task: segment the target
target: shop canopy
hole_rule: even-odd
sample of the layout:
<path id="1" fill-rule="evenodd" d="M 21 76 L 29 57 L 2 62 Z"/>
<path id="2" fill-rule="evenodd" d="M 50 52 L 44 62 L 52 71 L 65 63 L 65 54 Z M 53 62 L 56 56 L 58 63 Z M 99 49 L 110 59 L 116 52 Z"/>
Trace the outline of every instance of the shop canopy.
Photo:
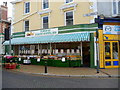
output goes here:
<path id="1" fill-rule="evenodd" d="M 90 41 L 90 33 L 74 33 L 70 34 L 65 34 L 51 35 L 47 36 L 33 37 L 15 38 L 11 39 L 11 44 L 14 45 L 27 44 L 31 44 L 46 43 L 52 43 L 67 42 L 71 42 L 86 41 Z M 9 41 L 6 41 L 2 44 L 5 45 L 9 45 Z"/>

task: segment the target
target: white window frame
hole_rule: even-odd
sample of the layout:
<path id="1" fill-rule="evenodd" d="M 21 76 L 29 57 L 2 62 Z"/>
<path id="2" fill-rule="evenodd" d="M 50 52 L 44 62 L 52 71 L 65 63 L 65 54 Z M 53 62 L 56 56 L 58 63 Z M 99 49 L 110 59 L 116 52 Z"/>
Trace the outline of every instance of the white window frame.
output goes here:
<path id="1" fill-rule="evenodd" d="M 113 0 L 112 3 L 112 15 L 114 16 L 118 15 L 119 11 L 118 13 L 118 2 L 120 1 L 116 0 Z M 113 2 L 116 2 L 116 14 L 114 14 Z"/>
<path id="2" fill-rule="evenodd" d="M 66 3 L 66 0 L 64 0 L 65 4 L 73 3 L 75 1 L 73 0 L 70 2 Z"/>
<path id="3" fill-rule="evenodd" d="M 30 12 L 30 2 L 24 2 L 24 14 L 29 14 Z M 29 3 L 29 12 L 26 13 L 26 3 Z"/>
<path id="4" fill-rule="evenodd" d="M 64 14 L 64 21 L 65 27 L 67 25 L 66 22 L 66 13 L 71 12 L 73 12 L 73 26 L 74 24 L 74 10 L 70 11 L 66 11 Z"/>
<path id="5" fill-rule="evenodd" d="M 30 20 L 25 20 L 24 23 L 24 29 L 25 33 L 26 31 L 25 28 L 26 30 L 25 26 L 25 22 Z M 29 29 L 30 29 L 30 22 L 29 24 Z M 28 31 L 29 31 L 29 30 L 28 30 Z"/>
<path id="6" fill-rule="evenodd" d="M 42 19 L 42 29 L 44 29 L 43 26 L 43 19 L 44 17 L 48 17 L 48 29 L 49 27 L 49 15 L 45 16 L 43 16 Z"/>
<path id="7" fill-rule="evenodd" d="M 41 7 L 42 5 L 42 10 L 44 10 L 49 9 L 50 5 L 49 0 L 48 1 L 48 8 L 46 8 L 44 9 L 43 5 L 44 7 L 43 2 L 43 0 L 42 0 L 42 4 Z"/>

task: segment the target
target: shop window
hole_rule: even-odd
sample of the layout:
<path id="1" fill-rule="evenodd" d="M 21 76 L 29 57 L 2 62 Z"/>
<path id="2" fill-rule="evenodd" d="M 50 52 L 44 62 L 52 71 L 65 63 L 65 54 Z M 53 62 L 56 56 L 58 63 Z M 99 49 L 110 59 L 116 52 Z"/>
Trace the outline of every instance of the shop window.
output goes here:
<path id="1" fill-rule="evenodd" d="M 73 0 L 66 0 L 66 4 L 67 3 L 73 2 Z"/>
<path id="2" fill-rule="evenodd" d="M 120 65 L 119 64 L 119 61 L 113 61 L 113 65 L 116 66 Z"/>
<path id="3" fill-rule="evenodd" d="M 110 46 L 110 42 L 105 42 L 105 59 L 111 59 L 111 53 Z"/>
<path id="4" fill-rule="evenodd" d="M 111 66 L 111 61 L 106 61 L 105 65 L 106 63 L 106 66 Z"/>
<path id="5" fill-rule="evenodd" d="M 43 0 L 42 4 L 42 8 L 45 9 L 49 8 L 49 4 L 48 0 Z"/>
<path id="6" fill-rule="evenodd" d="M 118 59 L 118 43 L 116 42 L 111 43 L 113 44 L 113 59 Z"/>
<path id="7" fill-rule="evenodd" d="M 69 11 L 71 12 L 66 12 L 65 16 L 66 14 L 66 26 L 73 25 L 73 11 Z"/>
<path id="8" fill-rule="evenodd" d="M 25 26 L 24 25 L 25 31 L 29 31 L 29 20 L 28 20 L 24 22 Z"/>
<path id="9" fill-rule="evenodd" d="M 25 2 L 25 11 L 23 12 L 28 13 L 30 12 L 30 2 Z"/>
<path id="10" fill-rule="evenodd" d="M 43 17 L 43 29 L 48 29 L 48 25 L 49 27 L 48 22 L 48 16 L 44 16 L 46 17 Z"/>

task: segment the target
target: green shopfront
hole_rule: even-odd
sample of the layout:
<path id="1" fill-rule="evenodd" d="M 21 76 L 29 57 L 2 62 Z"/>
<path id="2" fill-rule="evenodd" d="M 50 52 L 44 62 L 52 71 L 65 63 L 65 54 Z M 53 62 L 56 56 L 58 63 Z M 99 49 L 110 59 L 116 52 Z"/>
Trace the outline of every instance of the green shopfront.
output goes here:
<path id="1" fill-rule="evenodd" d="M 45 65 L 45 60 L 47 60 L 47 64 L 48 66 L 65 67 L 89 67 L 93 68 L 96 67 L 96 50 L 94 32 L 96 31 L 97 25 L 98 24 L 81 24 L 83 25 L 78 25 L 61 27 L 48 29 L 42 30 L 36 30 L 32 31 L 24 32 L 13 33 L 13 37 L 11 41 L 12 47 L 12 54 L 18 57 L 18 62 L 22 64 L 23 62 L 24 64 L 24 60 L 30 60 L 31 64 L 36 65 Z M 4 44 L 5 46 L 9 48 L 9 41 L 5 41 Z M 6 48 L 6 53 L 8 52 Z"/>

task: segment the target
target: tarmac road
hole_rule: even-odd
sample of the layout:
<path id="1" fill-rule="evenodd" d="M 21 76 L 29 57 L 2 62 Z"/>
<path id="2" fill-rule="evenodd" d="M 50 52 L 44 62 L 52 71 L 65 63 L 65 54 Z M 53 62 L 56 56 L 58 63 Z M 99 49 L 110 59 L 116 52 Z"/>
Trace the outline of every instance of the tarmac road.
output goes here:
<path id="1" fill-rule="evenodd" d="M 78 78 L 61 77 L 52 77 L 40 76 L 28 74 L 21 73 L 17 73 L 4 70 L 3 69 L 2 76 L 2 88 L 118 88 L 118 81 L 117 77 L 116 79 L 112 78 L 114 79 L 106 79 L 104 78 L 105 79 L 100 78 L 102 79 L 96 78 L 80 78 L 76 77 Z"/>

